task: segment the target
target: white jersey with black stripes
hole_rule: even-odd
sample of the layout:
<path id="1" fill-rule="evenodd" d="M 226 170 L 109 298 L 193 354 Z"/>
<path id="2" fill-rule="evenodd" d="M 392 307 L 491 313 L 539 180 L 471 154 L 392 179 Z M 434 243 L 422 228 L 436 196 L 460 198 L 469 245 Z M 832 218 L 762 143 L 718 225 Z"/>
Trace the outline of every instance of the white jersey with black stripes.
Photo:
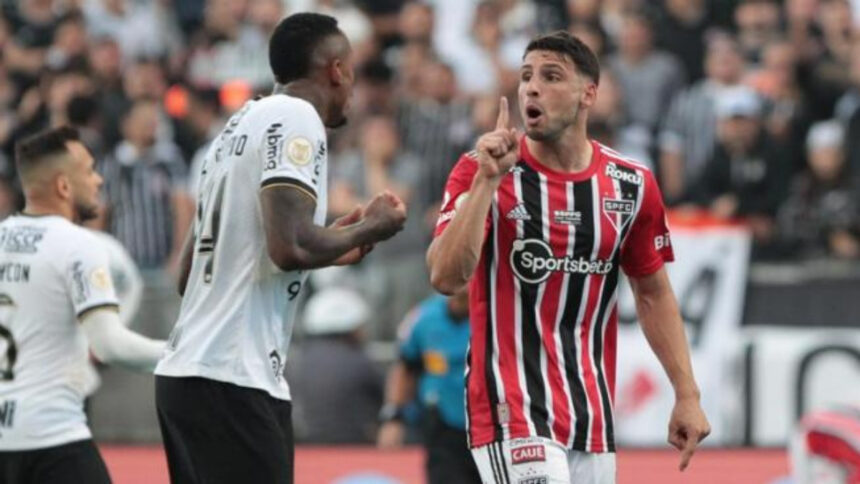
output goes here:
<path id="1" fill-rule="evenodd" d="M 83 409 L 87 378 L 88 352 L 87 340 L 78 323 L 85 313 L 98 308 L 118 305 L 109 270 L 108 258 L 100 240 L 91 232 L 59 216 L 32 216 L 14 215 L 0 223 L 0 451 L 40 449 L 89 438 L 90 434 Z"/>
<path id="2" fill-rule="evenodd" d="M 259 192 L 269 187 L 283 185 L 295 188 L 316 200 L 314 223 L 324 225 L 326 213 L 327 148 L 325 127 L 314 107 L 304 100 L 280 93 L 248 103 L 232 117 L 208 149 L 201 171 L 197 217 L 194 225 L 195 243 L 193 261 L 178 321 L 168 343 L 168 349 L 156 369 L 156 375 L 177 377 L 196 376 L 263 390 L 275 398 L 290 400 L 290 393 L 283 372 L 299 294 L 307 276 L 307 271 L 283 272 L 268 257 Z"/>

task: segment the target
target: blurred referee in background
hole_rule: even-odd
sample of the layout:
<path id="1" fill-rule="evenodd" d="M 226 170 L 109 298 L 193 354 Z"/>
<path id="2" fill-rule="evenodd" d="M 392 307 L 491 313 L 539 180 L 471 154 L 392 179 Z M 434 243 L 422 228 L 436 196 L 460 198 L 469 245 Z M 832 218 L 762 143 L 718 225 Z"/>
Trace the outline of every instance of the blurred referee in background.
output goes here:
<path id="1" fill-rule="evenodd" d="M 403 444 L 406 431 L 404 409 L 417 395 L 423 410 L 427 481 L 431 484 L 444 484 L 482 481 L 469 451 L 465 429 L 464 371 L 470 331 L 468 321 L 468 286 L 448 298 L 439 295 L 428 298 L 408 315 L 401 326 L 399 360 L 392 368 L 387 381 L 385 404 L 380 413 L 381 425 L 377 441 L 380 448 L 396 448 Z"/>

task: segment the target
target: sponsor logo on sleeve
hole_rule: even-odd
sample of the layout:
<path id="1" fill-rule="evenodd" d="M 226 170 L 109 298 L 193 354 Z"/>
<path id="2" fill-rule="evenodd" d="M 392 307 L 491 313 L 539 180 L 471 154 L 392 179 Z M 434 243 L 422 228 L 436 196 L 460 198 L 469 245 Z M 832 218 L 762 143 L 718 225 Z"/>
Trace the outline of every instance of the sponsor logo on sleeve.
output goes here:
<path id="1" fill-rule="evenodd" d="M 299 166 L 307 165 L 311 161 L 314 152 L 312 144 L 307 138 L 301 137 L 295 137 L 288 142 L 287 149 L 287 156 L 292 163 Z"/>
<path id="2" fill-rule="evenodd" d="M 512 448 L 511 451 L 511 460 L 513 465 L 516 465 L 533 462 L 542 462 L 546 460 L 545 449 L 544 445 L 540 444 L 534 444 Z"/>
<path id="3" fill-rule="evenodd" d="M 71 273 L 73 285 L 73 298 L 76 304 L 80 304 L 86 301 L 89 297 L 89 286 L 83 270 L 83 263 L 80 261 L 75 261 L 72 266 Z"/>
<path id="4" fill-rule="evenodd" d="M 90 284 L 95 288 L 101 290 L 108 290 L 111 286 L 111 278 L 109 273 L 106 269 L 101 267 L 96 267 L 90 274 Z"/>
<path id="5" fill-rule="evenodd" d="M 283 135 L 279 132 L 281 127 L 284 126 L 280 123 L 274 123 L 266 130 L 265 141 L 265 170 L 273 170 L 277 168 L 281 155 Z"/>
<path id="6" fill-rule="evenodd" d="M 643 182 L 643 176 L 637 172 L 621 169 L 614 163 L 607 163 L 605 171 L 605 174 L 611 178 L 640 186 Z"/>

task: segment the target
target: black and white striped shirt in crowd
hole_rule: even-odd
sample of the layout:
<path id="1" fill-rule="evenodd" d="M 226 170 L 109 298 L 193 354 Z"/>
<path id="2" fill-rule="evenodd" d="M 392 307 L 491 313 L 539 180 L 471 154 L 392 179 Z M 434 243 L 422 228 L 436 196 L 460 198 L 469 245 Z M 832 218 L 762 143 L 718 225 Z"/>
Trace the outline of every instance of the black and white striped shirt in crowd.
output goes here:
<path id="1" fill-rule="evenodd" d="M 705 79 L 695 84 L 675 97 L 662 127 L 659 142 L 661 150 L 674 152 L 682 155 L 685 166 L 685 181 L 692 183 L 698 179 L 707 163 L 713 155 L 716 139 L 716 116 L 714 110 L 714 100 L 722 88 L 713 81 Z"/>
<path id="2" fill-rule="evenodd" d="M 398 127 L 404 150 L 418 156 L 424 165 L 423 182 L 420 187 L 419 202 L 432 203 L 440 200 L 450 171 L 458 160 L 461 154 L 472 149 L 474 134 L 471 119 L 471 106 L 464 102 L 454 102 L 443 105 L 430 100 L 403 103 L 398 107 L 397 118 Z"/>
<path id="3" fill-rule="evenodd" d="M 123 141 L 101 162 L 99 171 L 104 179 L 104 195 L 108 210 L 108 230 L 126 247 L 140 268 L 159 268 L 165 265 L 173 247 L 174 229 L 174 194 L 185 189 L 187 168 L 177 147 L 171 143 L 158 144 L 145 153 L 140 153 L 130 143 Z"/>

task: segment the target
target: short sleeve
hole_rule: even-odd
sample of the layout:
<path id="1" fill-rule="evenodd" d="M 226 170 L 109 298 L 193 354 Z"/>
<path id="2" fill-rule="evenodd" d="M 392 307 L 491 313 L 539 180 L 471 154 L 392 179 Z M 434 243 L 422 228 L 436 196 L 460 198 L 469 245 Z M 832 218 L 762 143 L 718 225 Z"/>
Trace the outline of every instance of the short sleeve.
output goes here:
<path id="1" fill-rule="evenodd" d="M 467 196 L 473 180 L 478 168 L 478 162 L 474 157 L 476 153 L 472 152 L 463 155 L 454 167 L 449 175 L 446 185 L 439 214 L 434 233 L 434 237 L 438 237 L 443 232 L 455 215 L 457 209 Z"/>
<path id="2" fill-rule="evenodd" d="M 101 242 L 93 236 L 71 241 L 71 247 L 64 265 L 64 280 L 71 298 L 76 315 L 80 319 L 88 312 L 95 309 L 106 307 L 118 308 L 119 304 L 113 284 L 108 257 Z"/>
<path id="3" fill-rule="evenodd" d="M 661 193 L 652 173 L 648 171 L 645 177 L 644 193 L 641 207 L 626 239 L 621 254 L 621 266 L 627 276 L 634 277 L 640 277 L 652 274 L 661 268 L 665 262 L 672 262 L 674 258 L 669 229 Z"/>
<path id="4" fill-rule="evenodd" d="M 422 312 L 420 306 L 409 312 L 402 322 L 398 331 L 399 349 L 400 359 L 410 368 L 420 367 L 422 351 L 420 343 L 419 332 L 419 324 Z"/>
<path id="5" fill-rule="evenodd" d="M 326 157 L 326 141 L 325 130 L 315 110 L 308 102 L 292 101 L 290 105 L 286 106 L 285 113 L 274 118 L 265 126 L 259 146 L 259 158 L 263 165 L 260 183 L 262 188 L 280 185 L 291 186 L 304 192 L 313 198 L 317 198 L 321 175 L 322 164 Z"/>

